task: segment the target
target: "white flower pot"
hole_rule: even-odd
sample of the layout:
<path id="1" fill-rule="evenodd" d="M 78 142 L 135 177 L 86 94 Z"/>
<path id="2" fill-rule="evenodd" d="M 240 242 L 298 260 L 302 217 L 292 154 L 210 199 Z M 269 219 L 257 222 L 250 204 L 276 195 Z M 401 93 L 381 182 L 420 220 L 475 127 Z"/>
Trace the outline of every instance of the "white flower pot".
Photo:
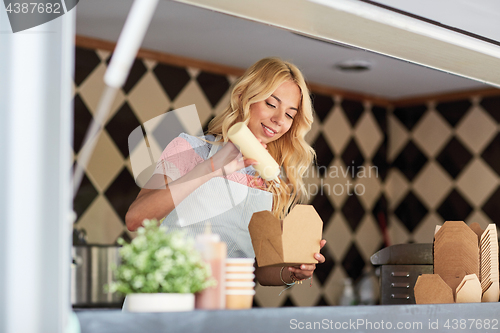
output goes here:
<path id="1" fill-rule="evenodd" d="M 122 311 L 135 312 L 164 312 L 187 311 L 194 310 L 194 305 L 195 299 L 194 294 L 161 293 L 151 293 L 153 294 L 144 293 L 142 294 L 130 294 L 126 296 L 122 309 Z"/>

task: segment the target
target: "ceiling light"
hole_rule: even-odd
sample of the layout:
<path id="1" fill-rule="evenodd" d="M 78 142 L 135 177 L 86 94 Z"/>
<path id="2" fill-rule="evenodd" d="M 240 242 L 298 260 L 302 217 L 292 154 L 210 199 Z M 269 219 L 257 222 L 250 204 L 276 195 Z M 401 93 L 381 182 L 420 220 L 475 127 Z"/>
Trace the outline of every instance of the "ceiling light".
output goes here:
<path id="1" fill-rule="evenodd" d="M 334 64 L 334 68 L 340 71 L 347 72 L 360 72 L 367 71 L 371 69 L 372 65 L 370 62 L 363 60 L 347 60 Z"/>

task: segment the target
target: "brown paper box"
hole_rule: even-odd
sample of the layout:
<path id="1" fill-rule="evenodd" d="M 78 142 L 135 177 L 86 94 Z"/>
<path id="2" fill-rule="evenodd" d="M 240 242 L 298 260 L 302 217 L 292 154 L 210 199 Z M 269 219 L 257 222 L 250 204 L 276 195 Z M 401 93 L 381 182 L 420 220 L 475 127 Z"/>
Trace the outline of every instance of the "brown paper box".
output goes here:
<path id="1" fill-rule="evenodd" d="M 456 303 L 477 303 L 481 302 L 481 297 L 482 291 L 480 282 L 476 274 L 471 274 L 465 276 L 463 280 L 457 288 L 456 293 Z"/>
<path id="2" fill-rule="evenodd" d="M 478 235 L 478 240 L 480 240 L 480 238 L 484 231 L 477 222 L 474 222 L 470 224 L 470 228 Z"/>
<path id="3" fill-rule="evenodd" d="M 282 222 L 273 216 L 271 212 L 267 211 L 263 211 L 254 213 L 251 219 L 248 227 L 257 261 L 259 267 L 268 266 L 293 266 L 303 264 L 312 264 L 318 262 L 314 258 L 314 254 L 320 252 L 320 242 L 322 238 L 322 228 L 323 222 L 313 206 L 309 205 L 296 205 L 293 209 Z"/>
<path id="4" fill-rule="evenodd" d="M 435 234 L 434 247 L 434 273 L 439 275 L 451 288 L 455 294 L 457 287 L 466 275 L 471 274 L 479 275 L 479 257 L 478 236 L 473 230 L 462 221 L 446 221 L 443 225 Z"/>
<path id="5" fill-rule="evenodd" d="M 452 289 L 446 283 L 438 274 L 422 274 L 417 280 L 414 288 L 414 292 L 416 304 L 433 304 L 450 303 L 454 303 L 454 298 Z"/>
<path id="6" fill-rule="evenodd" d="M 483 293 L 481 300 L 481 302 L 498 302 L 499 298 L 499 292 L 500 294 L 499 286 L 498 282 L 496 282 L 491 284 L 487 290 Z"/>

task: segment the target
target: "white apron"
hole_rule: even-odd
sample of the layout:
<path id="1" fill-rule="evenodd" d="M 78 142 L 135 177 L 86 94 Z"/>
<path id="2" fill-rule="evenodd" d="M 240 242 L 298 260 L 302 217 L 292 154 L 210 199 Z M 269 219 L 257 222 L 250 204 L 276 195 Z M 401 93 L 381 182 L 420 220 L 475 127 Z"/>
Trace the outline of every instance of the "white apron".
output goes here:
<path id="1" fill-rule="evenodd" d="M 226 242 L 228 251 L 227 256 L 235 258 L 251 258 L 255 257 L 248 229 L 248 225 L 253 213 L 265 210 L 272 211 L 272 193 L 257 189 L 220 177 L 215 177 L 199 187 L 183 200 L 164 220 L 162 225 L 167 226 L 169 231 L 178 230 L 187 231 L 187 235 L 194 238 L 196 235 L 204 233 L 207 223 L 210 221 L 212 232 L 220 235 L 222 241 Z M 222 146 L 218 145 L 212 145 L 208 158 L 212 157 Z"/>

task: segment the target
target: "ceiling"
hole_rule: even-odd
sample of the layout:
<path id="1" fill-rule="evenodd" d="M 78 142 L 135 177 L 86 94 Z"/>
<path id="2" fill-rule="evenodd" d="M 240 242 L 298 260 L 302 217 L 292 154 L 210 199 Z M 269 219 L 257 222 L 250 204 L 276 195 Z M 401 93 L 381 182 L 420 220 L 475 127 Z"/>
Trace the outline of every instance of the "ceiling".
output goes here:
<path id="1" fill-rule="evenodd" d="M 279 56 L 294 63 L 301 69 L 309 82 L 362 94 L 388 99 L 399 99 L 490 87 L 482 83 L 356 48 L 338 45 L 302 36 L 280 28 L 168 0 L 161 0 L 156 11 L 143 43 L 143 48 L 240 68 L 246 68 L 259 59 L 268 56 Z M 398 0 L 379 0 L 378 3 L 390 6 L 477 34 L 498 41 L 500 40 L 500 24 L 494 22 L 500 22 L 500 9 L 498 0 L 477 0 L 475 5 L 463 0 L 440 0 L 437 5 L 435 0 L 406 1 Z M 86 0 L 78 2 L 77 11 L 76 34 L 116 42 L 133 0 Z M 338 63 L 350 60 L 359 60 L 367 62 L 371 65 L 371 70 L 360 72 L 343 72 L 334 67 Z M 478 1 L 485 6 L 477 6 Z"/>

